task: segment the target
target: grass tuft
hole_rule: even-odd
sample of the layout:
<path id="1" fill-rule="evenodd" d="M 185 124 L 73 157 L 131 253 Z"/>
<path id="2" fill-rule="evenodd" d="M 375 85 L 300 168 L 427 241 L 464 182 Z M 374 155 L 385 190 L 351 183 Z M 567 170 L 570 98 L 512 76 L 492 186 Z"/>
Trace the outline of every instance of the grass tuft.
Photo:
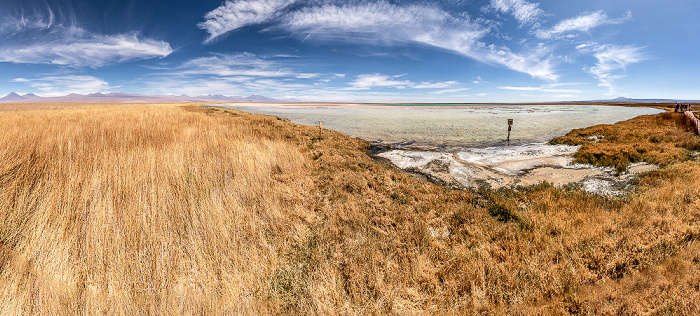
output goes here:
<path id="1" fill-rule="evenodd" d="M 600 197 L 574 187 L 558 188 L 546 183 L 515 190 L 453 190 L 430 183 L 367 157 L 368 144 L 326 129 L 318 140 L 318 128 L 301 126 L 272 117 L 194 105 L 13 105 L 0 107 L 0 241 L 0 314 L 568 314 L 700 314 L 700 164 L 689 155 L 700 143 L 679 115 L 665 114 L 573 131 L 554 143 L 582 144 L 578 159 L 601 165 L 623 166 L 636 160 L 662 164 L 663 169 L 646 174 L 636 180 L 637 189 L 624 198 Z M 599 144 L 588 137 L 602 134 Z"/>
<path id="2" fill-rule="evenodd" d="M 681 113 L 666 112 L 656 115 L 646 115 L 612 125 L 606 124 L 583 129 L 577 129 L 572 131 L 565 136 L 553 139 L 550 143 L 555 144 L 578 145 L 582 146 L 575 155 L 575 162 L 599 166 L 614 167 L 618 173 L 624 172 L 631 163 L 643 161 L 664 166 L 674 162 L 687 161 L 691 156 L 691 152 L 700 149 L 700 139 L 693 137 L 695 128 L 693 123 L 688 117 Z M 597 141 L 602 135 L 602 140 Z"/>

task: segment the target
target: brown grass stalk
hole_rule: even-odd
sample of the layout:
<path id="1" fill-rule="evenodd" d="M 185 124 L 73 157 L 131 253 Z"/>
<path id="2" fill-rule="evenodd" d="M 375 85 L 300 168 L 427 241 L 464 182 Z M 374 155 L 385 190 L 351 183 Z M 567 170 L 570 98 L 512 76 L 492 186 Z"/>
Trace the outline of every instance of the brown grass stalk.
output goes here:
<path id="1" fill-rule="evenodd" d="M 625 198 L 610 198 L 589 194 L 575 187 L 557 188 L 545 183 L 518 190 L 480 191 L 451 190 L 429 183 L 367 157 L 367 143 L 326 130 L 319 139 L 317 127 L 304 127 L 271 117 L 193 105 L 112 105 L 33 110 L 20 107 L 0 113 L 0 244 L 0 314 L 360 314 L 411 313 L 566 314 L 697 314 L 700 310 L 700 164 L 690 154 L 698 140 L 674 115 L 643 117 L 614 125 L 574 131 L 560 142 L 584 144 L 590 135 L 604 135 L 605 157 L 627 157 L 628 137 L 650 147 L 636 159 L 664 164 L 664 169 L 641 176 L 637 189 Z M 633 129 L 632 125 L 653 126 Z"/>

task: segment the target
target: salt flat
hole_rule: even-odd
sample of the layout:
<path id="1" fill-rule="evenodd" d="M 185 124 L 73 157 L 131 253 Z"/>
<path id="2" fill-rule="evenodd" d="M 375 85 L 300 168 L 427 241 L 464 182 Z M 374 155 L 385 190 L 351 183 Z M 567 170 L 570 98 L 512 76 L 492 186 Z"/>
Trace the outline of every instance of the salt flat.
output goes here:
<path id="1" fill-rule="evenodd" d="M 609 124 L 647 114 L 656 114 L 664 111 L 658 109 L 648 108 L 594 105 L 515 105 L 443 106 L 439 105 L 425 106 L 392 106 L 345 104 L 240 104 L 220 105 L 254 113 L 272 115 L 290 119 L 293 122 L 305 125 L 316 125 L 322 120 L 324 128 L 337 131 L 349 136 L 363 139 L 371 142 L 396 143 L 431 146 L 483 147 L 504 145 L 507 131 L 507 119 L 515 119 L 510 141 L 513 145 L 544 142 L 565 134 L 571 130 L 605 123 Z"/>
<path id="2" fill-rule="evenodd" d="M 544 181 L 560 186 L 576 182 L 588 191 L 606 194 L 619 194 L 613 188 L 625 184 L 634 173 L 618 178 L 614 169 L 572 164 L 574 153 L 578 150 L 578 146 L 551 145 L 547 143 L 550 139 L 564 135 L 573 129 L 587 127 L 599 124 L 609 124 L 643 115 L 660 113 L 664 110 L 651 108 L 593 105 L 504 105 L 454 106 L 440 105 L 418 106 L 395 106 L 344 104 L 236 104 L 225 106 L 250 112 L 277 116 L 289 119 L 293 122 L 306 125 L 317 125 L 321 120 L 324 127 L 372 142 L 388 144 L 387 150 L 377 155 L 388 160 L 397 167 L 426 175 L 441 182 L 460 187 L 483 187 L 496 188 L 532 185 Z M 508 119 L 514 120 L 509 147 L 506 141 Z M 653 168 L 653 166 L 638 166 L 637 168 Z"/>

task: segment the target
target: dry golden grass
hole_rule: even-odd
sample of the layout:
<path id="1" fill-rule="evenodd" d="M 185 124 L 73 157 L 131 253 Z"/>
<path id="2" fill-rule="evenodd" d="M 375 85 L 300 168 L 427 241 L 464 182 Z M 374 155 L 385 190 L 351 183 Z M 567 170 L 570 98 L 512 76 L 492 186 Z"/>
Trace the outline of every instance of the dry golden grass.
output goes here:
<path id="1" fill-rule="evenodd" d="M 575 155 L 576 162 L 604 166 L 616 167 L 619 173 L 624 171 L 630 163 L 643 161 L 661 165 L 667 165 L 671 163 L 690 159 L 691 151 L 700 150 L 700 139 L 693 137 L 695 129 L 693 122 L 683 114 L 667 112 L 656 115 L 647 115 L 613 125 L 605 124 L 583 129 L 577 129 L 572 131 L 565 136 L 553 139 L 551 143 L 557 144 L 582 145 L 582 147 Z M 596 143 L 593 139 L 601 137 L 603 139 Z"/>
<path id="2" fill-rule="evenodd" d="M 259 294 L 270 292 L 270 276 L 280 260 L 277 254 L 299 229 L 296 218 L 312 215 L 302 206 L 304 191 L 313 184 L 307 179 L 308 163 L 300 151 L 275 137 L 263 137 L 275 132 L 265 126 L 236 122 L 236 117 L 214 117 L 186 111 L 175 107 L 119 107 L 0 113 L 0 232 L 3 251 L 0 293 L 0 310 L 6 314 L 45 312 L 49 314 L 72 314 L 76 312 L 133 314 L 138 311 L 155 313 L 234 312 L 265 312 L 267 298 Z"/>
<path id="3" fill-rule="evenodd" d="M 638 189 L 625 198 L 603 198 L 572 187 L 560 189 L 543 183 L 523 190 L 454 191 L 428 183 L 367 157 L 367 143 L 326 130 L 319 140 L 317 128 L 300 126 L 270 117 L 196 106 L 143 105 L 0 112 L 0 167 L 0 311 L 4 314 L 140 313 L 145 314 L 373 314 L 377 313 L 614 314 L 698 314 L 700 309 L 700 164 L 685 157 L 639 179 Z M 685 132 L 683 122 L 659 127 L 678 134 L 672 141 L 694 143 L 698 137 Z M 657 119 L 675 123 L 675 117 Z"/>

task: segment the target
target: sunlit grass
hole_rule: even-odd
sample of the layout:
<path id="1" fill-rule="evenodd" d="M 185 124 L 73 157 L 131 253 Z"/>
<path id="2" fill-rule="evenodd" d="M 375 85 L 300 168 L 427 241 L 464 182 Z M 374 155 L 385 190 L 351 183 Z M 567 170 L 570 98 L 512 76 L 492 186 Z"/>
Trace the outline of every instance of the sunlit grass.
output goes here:
<path id="1" fill-rule="evenodd" d="M 139 310 L 155 312 L 242 311 L 264 311 L 266 297 L 259 294 L 269 292 L 273 272 L 279 261 L 277 254 L 296 230 L 294 217 L 309 213 L 302 205 L 304 188 L 310 184 L 305 156 L 287 142 L 262 137 L 257 125 L 236 123 L 236 117 L 214 117 L 173 107 L 128 107 L 66 109 L 53 111 L 0 112 L 0 208 L 0 240 L 4 248 L 0 309 L 11 314 L 21 311 L 69 314 L 81 310 L 97 313 L 105 311 L 131 314 Z"/>
<path id="2" fill-rule="evenodd" d="M 624 171 L 630 163 L 643 161 L 661 165 L 667 165 L 671 163 L 690 159 L 691 151 L 700 150 L 700 138 L 694 137 L 695 131 L 694 123 L 683 114 L 667 112 L 656 115 L 647 115 L 612 125 L 605 124 L 583 129 L 577 129 L 572 131 L 565 136 L 553 139 L 551 143 L 556 144 L 583 145 L 575 155 L 576 162 L 604 166 L 616 167 L 619 173 Z"/>
<path id="3" fill-rule="evenodd" d="M 665 164 L 664 169 L 642 176 L 635 191 L 623 198 L 605 198 L 571 187 L 559 189 L 545 183 L 521 190 L 477 191 L 450 190 L 424 181 L 366 156 L 367 143 L 330 131 L 296 125 L 276 118 L 192 105 L 104 105 L 35 110 L 19 107 L 0 113 L 0 253 L 0 311 L 4 314 L 114 314 L 260 314 L 487 313 L 692 314 L 700 312 L 700 166 L 689 153 L 698 140 L 675 115 L 643 117 L 615 125 L 581 130 L 569 138 L 581 142 L 591 135 L 604 134 L 610 157 L 629 137 L 668 147 L 653 147 L 663 159 L 643 155 L 638 159 Z M 653 135 L 664 135 L 663 141 L 651 142 Z"/>

